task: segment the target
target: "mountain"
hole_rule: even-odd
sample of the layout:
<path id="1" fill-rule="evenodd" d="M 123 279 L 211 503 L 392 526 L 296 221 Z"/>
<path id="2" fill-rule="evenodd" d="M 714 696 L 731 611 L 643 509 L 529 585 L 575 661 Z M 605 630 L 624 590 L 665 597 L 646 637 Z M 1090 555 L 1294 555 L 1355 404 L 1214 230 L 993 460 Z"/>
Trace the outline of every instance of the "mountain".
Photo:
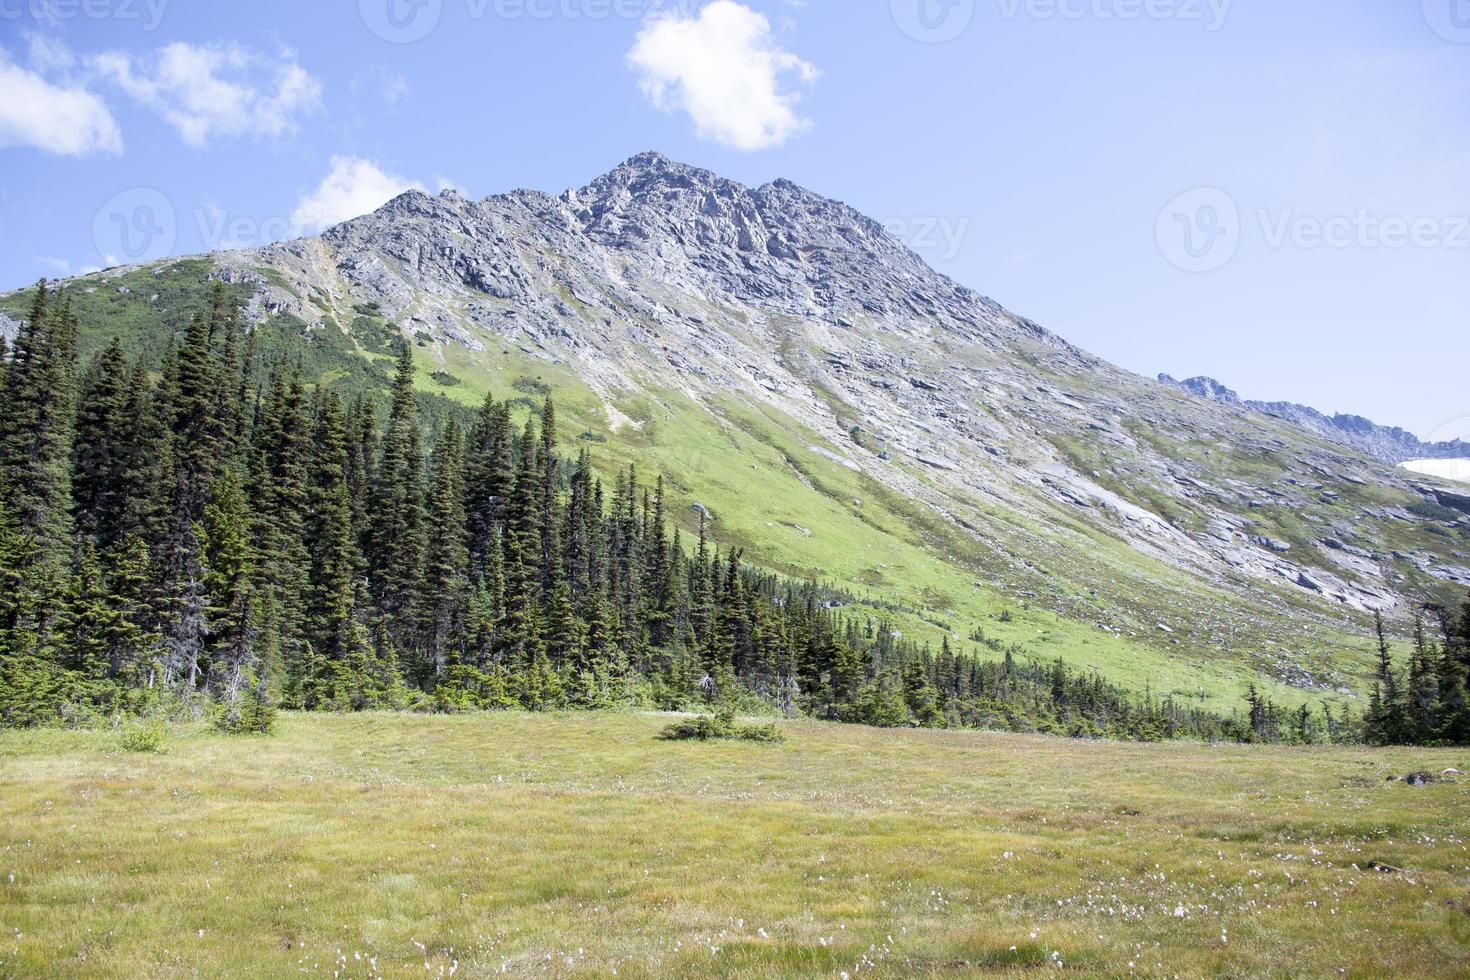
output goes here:
<path id="1" fill-rule="evenodd" d="M 1243 408 L 1288 421 L 1317 435 L 1359 450 L 1385 462 L 1394 464 L 1423 459 L 1470 459 L 1470 444 L 1458 439 L 1447 442 L 1425 442 L 1403 428 L 1382 426 L 1358 415 L 1337 414 L 1330 417 L 1310 407 L 1290 402 L 1269 402 L 1241 399 L 1236 392 L 1210 377 L 1200 376 L 1179 381 L 1166 374 L 1160 374 L 1158 380 L 1200 397 Z"/>
<path id="2" fill-rule="evenodd" d="M 1470 584 L 1470 508 L 1445 488 L 1394 469 L 1358 447 L 1273 415 L 1194 395 L 1113 366 L 933 270 L 867 216 L 782 179 L 754 189 L 655 154 L 640 154 L 584 187 L 556 195 L 526 189 L 479 200 L 411 192 L 319 236 L 257 248 L 104 271 L 68 282 L 92 348 L 120 330 L 134 349 L 158 350 L 219 279 L 233 285 L 258 328 L 293 341 L 310 374 L 340 384 L 380 385 L 397 335 L 416 342 L 420 391 L 451 406 L 475 406 L 487 392 L 528 401 L 554 390 L 562 423 L 607 468 L 628 463 L 663 475 L 686 528 L 708 513 L 718 540 L 775 571 L 847 585 L 870 614 L 913 636 L 975 641 L 1097 670 L 1116 682 L 1233 708 L 1245 683 L 1264 683 L 1286 702 L 1361 694 L 1371 658 L 1367 613 L 1382 609 L 1402 625 L 1413 601 L 1458 598 Z M 0 298 L 12 323 L 27 309 L 23 290 Z"/>

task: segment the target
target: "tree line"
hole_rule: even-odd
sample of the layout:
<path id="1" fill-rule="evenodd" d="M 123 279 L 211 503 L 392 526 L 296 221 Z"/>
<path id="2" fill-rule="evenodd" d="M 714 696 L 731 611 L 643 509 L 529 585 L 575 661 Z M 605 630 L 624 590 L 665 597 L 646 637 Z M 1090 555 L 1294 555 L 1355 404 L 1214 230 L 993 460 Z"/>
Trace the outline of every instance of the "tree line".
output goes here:
<path id="1" fill-rule="evenodd" d="M 912 643 L 880 620 L 847 612 L 853 598 L 831 587 L 763 572 L 712 540 L 703 516 L 687 538 L 667 511 L 662 477 L 647 486 L 631 467 L 604 484 L 587 452 L 561 454 L 555 404 L 549 396 L 520 422 L 518 406 L 488 396 L 482 408 L 427 425 L 415 394 L 412 344 L 401 343 L 385 405 L 362 393 L 345 400 L 329 381 L 305 378 L 299 361 L 266 350 L 221 287 L 157 358 L 130 357 L 117 339 L 85 362 L 78 354 L 81 326 L 68 296 L 42 282 L 12 349 L 0 350 L 0 724 L 16 726 L 137 711 L 205 712 L 227 731 L 264 731 L 278 707 L 311 710 L 732 706 L 880 725 L 996 727 L 1093 737 L 1312 740 L 1353 737 L 1354 726 L 1327 713 L 1283 719 L 1264 701 L 1247 715 L 1216 715 L 1173 698 L 1131 693 L 1096 676 L 1028 660 L 977 635 L 999 658 Z M 1377 705 L 1405 700 L 1385 692 Z"/>
<path id="2" fill-rule="evenodd" d="M 1363 722 L 1364 740 L 1377 745 L 1470 744 L 1470 703 L 1467 699 L 1467 679 L 1470 675 L 1470 600 L 1457 616 L 1442 605 L 1426 604 L 1415 618 L 1412 644 L 1404 671 L 1396 667 L 1382 617 L 1375 613 L 1375 628 L 1378 652 L 1374 686 Z M 1431 617 L 1433 627 L 1426 627 L 1424 613 Z"/>

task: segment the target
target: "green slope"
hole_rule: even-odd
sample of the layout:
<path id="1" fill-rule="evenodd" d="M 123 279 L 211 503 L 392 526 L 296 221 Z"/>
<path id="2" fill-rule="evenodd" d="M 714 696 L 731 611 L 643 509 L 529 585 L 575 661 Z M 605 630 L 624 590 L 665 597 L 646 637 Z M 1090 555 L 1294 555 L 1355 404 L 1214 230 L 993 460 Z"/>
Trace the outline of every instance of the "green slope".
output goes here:
<path id="1" fill-rule="evenodd" d="M 507 345 L 478 352 L 423 336 L 416 338 L 421 401 L 433 419 L 479 407 L 486 393 L 522 402 L 528 412 L 548 389 L 557 398 L 564 439 L 585 445 L 604 472 L 634 463 L 645 476 L 664 475 L 675 519 L 690 533 L 697 525 L 696 502 L 714 514 L 713 537 L 725 547 L 743 547 L 749 560 L 789 575 L 833 582 L 863 598 L 855 614 L 882 617 L 907 637 L 971 648 L 974 635 L 1026 657 L 1060 658 L 1076 668 L 1093 668 L 1118 684 L 1195 701 L 1215 711 L 1235 711 L 1247 684 L 1264 685 L 1279 703 L 1292 705 L 1338 695 L 1263 681 L 1260 670 L 1274 640 L 1242 630 L 1227 643 L 1211 642 L 1190 625 L 1208 611 L 1228 616 L 1231 601 L 1181 572 L 1063 515 L 1047 528 L 992 501 L 950 500 L 951 510 L 960 521 L 982 509 L 1014 534 L 1008 551 L 1024 554 L 1029 541 L 1061 536 L 1065 546 L 1049 548 L 1055 570 L 1038 561 L 1018 570 L 956 523 L 835 460 L 854 448 L 834 444 L 771 407 L 730 398 L 697 402 L 678 392 L 646 390 L 604 400 L 566 368 Z M 67 286 L 84 328 L 84 349 L 95 349 L 119 335 L 131 351 L 157 354 L 207 299 L 212 261 L 195 258 L 83 277 Z M 349 392 L 380 391 L 386 384 L 390 348 L 400 331 L 370 307 L 339 311 L 323 296 L 314 299 L 324 323 L 310 328 L 296 317 L 267 315 L 258 330 L 259 343 L 279 358 L 300 361 L 309 378 L 325 380 Z M 1363 638 L 1313 626 L 1298 649 L 1345 684 L 1360 688 L 1371 650 Z M 1141 580 L 1151 584 L 1134 594 L 1101 598 L 1074 583 Z M 0 309 L 20 317 L 29 299 L 22 291 L 0 297 Z M 230 298 L 246 303 L 254 287 L 234 284 Z M 912 462 L 908 475 L 924 485 L 925 467 Z"/>

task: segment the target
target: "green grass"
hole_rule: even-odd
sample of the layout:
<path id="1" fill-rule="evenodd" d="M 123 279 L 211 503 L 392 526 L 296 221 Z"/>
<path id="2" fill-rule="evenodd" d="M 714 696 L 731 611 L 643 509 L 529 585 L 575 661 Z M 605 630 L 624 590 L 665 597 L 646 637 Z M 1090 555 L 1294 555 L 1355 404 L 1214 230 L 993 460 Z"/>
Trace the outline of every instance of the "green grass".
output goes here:
<path id="1" fill-rule="evenodd" d="M 1258 748 L 1096 743 L 981 733 L 893 732 L 807 722 L 782 723 L 783 745 L 659 741 L 666 717 L 496 714 L 453 717 L 284 715 L 278 737 L 243 741 L 192 728 L 171 733 L 159 755 L 121 752 L 110 732 L 0 732 L 0 976 L 146 976 L 455 975 L 718 976 L 964 976 L 1067 968 L 1087 975 L 1462 976 L 1470 969 L 1470 782 L 1411 787 L 1386 775 L 1470 767 L 1465 751 Z"/>

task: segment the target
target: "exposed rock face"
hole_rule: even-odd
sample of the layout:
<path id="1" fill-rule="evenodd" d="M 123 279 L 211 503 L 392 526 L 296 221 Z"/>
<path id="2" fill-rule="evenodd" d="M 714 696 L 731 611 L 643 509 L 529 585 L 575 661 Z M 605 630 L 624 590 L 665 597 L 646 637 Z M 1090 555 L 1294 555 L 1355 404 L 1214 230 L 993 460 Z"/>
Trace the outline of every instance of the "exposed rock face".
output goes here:
<path id="1" fill-rule="evenodd" d="M 1331 417 L 1307 406 L 1283 401 L 1267 402 L 1241 399 L 1236 392 L 1212 378 L 1202 376 L 1179 381 L 1166 374 L 1160 374 L 1159 380 L 1201 397 L 1251 410 L 1288 421 L 1315 434 L 1352 447 L 1386 462 L 1395 464 L 1411 460 L 1435 458 L 1470 458 L 1470 444 L 1458 439 L 1450 442 L 1424 442 L 1403 428 L 1382 426 L 1358 415 L 1337 414 Z"/>
<path id="2" fill-rule="evenodd" d="M 802 444 L 977 543 L 985 568 L 970 567 L 960 589 L 973 577 L 1119 634 L 1158 639 L 1160 620 L 1175 624 L 1172 643 L 1226 649 L 1250 623 L 1295 631 L 1361 629 L 1343 610 L 1390 609 L 1446 574 L 1470 576 L 1458 538 L 1418 532 L 1429 521 L 1408 509 L 1425 494 L 1343 436 L 1308 430 L 1240 400 L 1215 382 L 1158 383 L 1111 366 L 931 269 L 879 225 L 851 208 L 781 179 L 755 189 L 646 153 L 581 188 L 558 195 L 522 190 L 473 202 L 457 193 L 410 193 L 320 236 L 217 257 L 223 274 L 260 282 L 253 315 L 284 310 L 313 325 L 352 323 L 354 306 L 373 302 L 408 335 L 490 370 L 507 351 L 562 365 L 605 399 L 612 434 L 628 422 L 615 404 L 637 392 L 674 393 L 697 402 L 724 426 L 723 403 L 758 404 L 802 427 Z M 1397 558 L 1375 543 L 1388 532 L 1416 543 Z M 861 501 L 833 502 L 860 514 Z"/>
<path id="3" fill-rule="evenodd" d="M 1164 383 L 1174 385 L 1197 396 L 1236 406 L 1242 406 L 1246 404 L 1236 392 L 1210 377 L 1199 376 L 1179 381 L 1166 374 L 1160 374 L 1158 380 Z"/>

